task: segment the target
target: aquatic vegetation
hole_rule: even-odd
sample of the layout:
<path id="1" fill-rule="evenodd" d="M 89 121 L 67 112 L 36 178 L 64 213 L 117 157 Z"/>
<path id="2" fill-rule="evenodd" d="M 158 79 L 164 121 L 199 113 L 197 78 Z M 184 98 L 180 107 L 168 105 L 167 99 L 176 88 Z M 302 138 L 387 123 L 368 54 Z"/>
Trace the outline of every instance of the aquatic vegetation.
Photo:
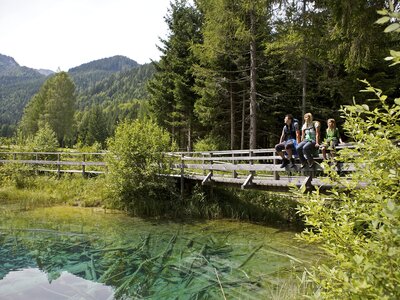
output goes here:
<path id="1" fill-rule="evenodd" d="M 136 298 L 163 299 L 261 299 L 278 288 L 284 278 L 290 275 L 295 265 L 302 269 L 306 263 L 299 255 L 308 256 L 310 249 L 299 249 L 283 242 L 289 237 L 293 238 L 294 234 L 282 232 L 260 226 L 243 223 L 220 221 L 185 223 L 178 223 L 163 221 L 146 221 L 121 215 L 99 213 L 89 209 L 61 207 L 54 207 L 29 211 L 12 216 L 12 212 L 0 222 L 0 279 L 10 271 L 30 267 L 38 268 L 47 274 L 50 283 L 66 272 L 84 279 L 114 287 L 114 295 L 117 299 Z"/>

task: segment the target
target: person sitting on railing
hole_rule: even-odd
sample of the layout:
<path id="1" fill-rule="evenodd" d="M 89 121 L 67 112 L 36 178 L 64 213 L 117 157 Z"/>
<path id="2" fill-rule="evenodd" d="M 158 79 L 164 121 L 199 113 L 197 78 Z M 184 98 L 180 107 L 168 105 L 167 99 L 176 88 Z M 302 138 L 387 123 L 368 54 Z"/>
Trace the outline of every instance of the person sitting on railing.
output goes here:
<path id="1" fill-rule="evenodd" d="M 300 133 L 298 121 L 290 114 L 287 114 L 284 119 L 285 124 L 282 131 L 279 144 L 274 147 L 278 154 L 282 159 L 282 163 L 280 167 L 283 168 L 290 163 L 290 168 L 295 166 L 293 155 L 293 151 L 295 151 L 297 145 L 300 141 Z M 287 155 L 287 159 L 282 151 L 285 149 Z"/>
<path id="2" fill-rule="evenodd" d="M 343 142 L 340 136 L 339 130 L 336 126 L 336 120 L 332 118 L 327 120 L 327 123 L 328 127 L 326 130 L 326 136 L 324 141 L 321 147 L 322 151 L 323 159 L 327 161 L 327 150 L 330 150 L 330 155 L 332 159 L 334 158 L 335 154 L 335 149 L 338 144 L 343 144 Z"/>
<path id="3" fill-rule="evenodd" d="M 306 113 L 304 116 L 304 123 L 302 127 L 302 133 L 301 142 L 296 148 L 301 164 L 302 169 L 306 166 L 306 162 L 308 162 L 309 169 L 313 167 L 315 163 L 314 161 L 313 154 L 316 148 L 319 148 L 320 132 L 320 123 L 317 121 L 313 122 L 313 117 L 311 113 Z"/>

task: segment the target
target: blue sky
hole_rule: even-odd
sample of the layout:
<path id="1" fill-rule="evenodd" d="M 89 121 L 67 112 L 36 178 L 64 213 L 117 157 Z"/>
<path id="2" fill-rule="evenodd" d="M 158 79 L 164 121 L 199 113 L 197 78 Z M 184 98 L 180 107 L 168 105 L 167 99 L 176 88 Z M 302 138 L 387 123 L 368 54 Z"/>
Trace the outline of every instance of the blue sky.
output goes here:
<path id="1" fill-rule="evenodd" d="M 160 53 L 155 45 L 161 45 L 158 39 L 167 37 L 167 26 L 164 19 L 170 6 L 170 0 L 0 0 L 0 53 L 14 58 L 20 65 L 38 69 L 41 68 L 55 71 L 59 68 L 64 71 L 90 61 L 116 55 L 123 55 L 135 60 L 141 64 L 159 59 Z"/>

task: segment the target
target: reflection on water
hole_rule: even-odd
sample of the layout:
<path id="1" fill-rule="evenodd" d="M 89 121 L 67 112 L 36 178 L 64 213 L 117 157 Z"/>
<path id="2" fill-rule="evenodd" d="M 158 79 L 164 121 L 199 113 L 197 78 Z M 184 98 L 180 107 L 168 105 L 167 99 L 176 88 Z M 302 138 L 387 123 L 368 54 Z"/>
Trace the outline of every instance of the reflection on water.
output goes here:
<path id="1" fill-rule="evenodd" d="M 96 300 L 109 299 L 113 299 L 113 289 L 102 284 L 83 279 L 67 272 L 63 271 L 58 278 L 54 280 L 50 283 L 45 273 L 36 268 L 30 268 L 16 271 L 10 271 L 0 282 L 0 298 L 4 300 L 8 299 L 19 300 L 29 299 L 32 300 L 45 300 L 72 299 L 91 299 Z"/>
<path id="2" fill-rule="evenodd" d="M 167 221 L 148 221 L 93 209 L 65 207 L 38 208 L 32 211 L 17 212 L 4 209 L 0 221 L 0 299 L 58 299 L 125 299 L 129 298 L 166 299 L 259 299 L 268 297 L 274 289 L 279 289 L 294 266 L 302 267 L 311 262 L 307 260 L 315 257 L 316 251 L 294 241 L 294 233 L 247 223 L 225 221 L 189 222 L 182 223 Z M 27 277 L 32 279 L 28 284 Z"/>

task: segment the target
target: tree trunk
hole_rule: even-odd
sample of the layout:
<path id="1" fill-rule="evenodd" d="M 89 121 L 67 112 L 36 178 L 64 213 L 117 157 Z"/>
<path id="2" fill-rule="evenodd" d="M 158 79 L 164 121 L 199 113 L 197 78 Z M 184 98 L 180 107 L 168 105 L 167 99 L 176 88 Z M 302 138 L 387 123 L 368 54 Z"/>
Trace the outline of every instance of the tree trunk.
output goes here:
<path id="1" fill-rule="evenodd" d="M 242 113 L 241 136 L 241 144 L 240 149 L 242 150 L 244 149 L 244 145 L 245 127 L 245 119 L 246 97 L 245 93 L 243 93 L 242 108 Z"/>
<path id="2" fill-rule="evenodd" d="M 235 126 L 236 122 L 235 115 L 235 103 L 233 95 L 232 87 L 232 83 L 230 83 L 230 114 L 231 124 L 230 128 L 231 138 L 231 150 L 234 150 L 236 141 L 235 140 Z"/>
<path id="3" fill-rule="evenodd" d="M 306 98 L 307 78 L 307 64 L 305 54 L 303 53 L 302 64 L 302 116 L 304 116 L 306 112 Z M 306 8 L 307 0 L 303 0 L 303 6 L 302 10 L 303 18 L 303 22 L 302 26 L 304 31 L 306 24 L 305 16 L 306 14 Z M 306 42 L 304 32 L 303 35 L 303 52 L 306 47 Z"/>
<path id="4" fill-rule="evenodd" d="M 187 136 L 188 140 L 187 141 L 187 151 L 190 152 L 192 151 L 192 123 L 190 118 L 188 122 Z"/>
<path id="5" fill-rule="evenodd" d="M 256 50 L 255 31 L 254 24 L 255 22 L 253 9 L 250 12 L 250 29 L 251 33 L 250 50 L 250 138 L 249 149 L 256 149 L 257 137 L 257 119 L 256 106 L 257 108 L 256 101 Z"/>
<path id="6" fill-rule="evenodd" d="M 302 116 L 304 116 L 306 112 L 306 97 L 307 79 L 307 66 L 305 57 L 303 57 L 302 60 Z"/>

